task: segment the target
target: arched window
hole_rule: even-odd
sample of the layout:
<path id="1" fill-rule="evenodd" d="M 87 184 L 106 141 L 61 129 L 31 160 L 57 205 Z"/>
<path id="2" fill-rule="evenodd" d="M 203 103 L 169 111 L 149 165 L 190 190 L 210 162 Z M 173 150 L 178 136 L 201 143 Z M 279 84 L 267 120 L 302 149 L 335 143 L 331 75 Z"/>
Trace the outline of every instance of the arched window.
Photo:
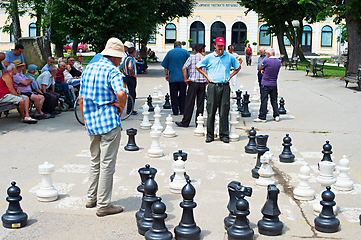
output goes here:
<path id="1" fill-rule="evenodd" d="M 33 37 L 37 36 L 37 28 L 35 23 L 31 23 L 29 26 L 29 37 Z"/>
<path id="2" fill-rule="evenodd" d="M 194 41 L 190 44 L 193 46 L 197 44 L 204 44 L 205 36 L 205 28 L 203 23 L 199 21 L 195 21 L 197 22 L 193 22 L 190 27 L 190 38 Z"/>
<path id="3" fill-rule="evenodd" d="M 321 35 L 321 47 L 332 47 L 332 43 L 333 31 L 331 27 L 329 26 L 325 26 L 322 28 Z"/>
<path id="4" fill-rule="evenodd" d="M 271 39 L 270 34 L 267 34 L 268 28 L 270 27 L 263 25 L 260 27 L 259 36 L 259 45 L 267 46 L 271 45 Z"/>
<path id="5" fill-rule="evenodd" d="M 170 23 L 166 25 L 165 30 L 165 41 L 166 45 L 168 43 L 174 43 L 176 40 L 176 26 L 172 23 Z"/>

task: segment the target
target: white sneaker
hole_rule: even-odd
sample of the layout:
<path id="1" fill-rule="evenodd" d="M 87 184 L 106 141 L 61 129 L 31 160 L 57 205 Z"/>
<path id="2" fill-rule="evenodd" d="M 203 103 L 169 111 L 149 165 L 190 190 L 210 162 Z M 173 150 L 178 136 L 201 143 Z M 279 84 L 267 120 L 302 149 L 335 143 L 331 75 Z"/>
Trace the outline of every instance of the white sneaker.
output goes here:
<path id="1" fill-rule="evenodd" d="M 279 122 L 280 118 L 279 120 L 279 116 L 275 117 L 274 120 L 275 122 Z"/>
<path id="2" fill-rule="evenodd" d="M 263 120 L 258 118 L 253 120 L 255 122 L 259 122 L 266 123 L 266 120 Z"/>

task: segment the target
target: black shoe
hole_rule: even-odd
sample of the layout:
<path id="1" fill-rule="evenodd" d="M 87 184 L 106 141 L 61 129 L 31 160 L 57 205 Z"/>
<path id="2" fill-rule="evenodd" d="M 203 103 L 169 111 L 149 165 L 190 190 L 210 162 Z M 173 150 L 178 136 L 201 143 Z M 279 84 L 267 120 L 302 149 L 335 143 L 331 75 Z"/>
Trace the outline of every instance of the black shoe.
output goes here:
<path id="1" fill-rule="evenodd" d="M 59 111 L 56 111 L 56 110 L 50 113 L 53 115 L 57 115 L 63 112 Z"/>
<path id="2" fill-rule="evenodd" d="M 228 138 L 224 138 L 220 140 L 225 143 L 229 143 L 229 139 Z"/>
<path id="3" fill-rule="evenodd" d="M 210 143 L 210 142 L 214 141 L 214 139 L 208 138 L 204 141 L 206 141 L 206 143 Z"/>
<path id="4" fill-rule="evenodd" d="M 131 115 L 138 115 L 138 112 L 137 111 L 133 111 Z"/>
<path id="5" fill-rule="evenodd" d="M 175 124 L 179 127 L 189 127 L 185 125 L 180 122 L 175 122 Z"/>

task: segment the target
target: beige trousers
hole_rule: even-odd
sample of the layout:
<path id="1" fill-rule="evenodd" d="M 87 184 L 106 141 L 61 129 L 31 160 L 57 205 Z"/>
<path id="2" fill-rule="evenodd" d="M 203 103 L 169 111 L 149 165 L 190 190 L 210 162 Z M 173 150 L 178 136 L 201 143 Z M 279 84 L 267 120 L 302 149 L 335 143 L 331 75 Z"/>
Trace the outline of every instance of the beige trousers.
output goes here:
<path id="1" fill-rule="evenodd" d="M 87 198 L 88 202 L 92 202 L 97 201 L 98 209 L 103 209 L 107 208 L 110 204 L 112 191 L 113 181 L 113 175 L 115 171 L 115 167 L 117 156 L 121 135 L 121 127 L 116 127 L 109 132 L 105 134 L 99 135 L 90 135 L 90 145 L 91 159 L 90 164 L 89 185 L 87 194 Z"/>

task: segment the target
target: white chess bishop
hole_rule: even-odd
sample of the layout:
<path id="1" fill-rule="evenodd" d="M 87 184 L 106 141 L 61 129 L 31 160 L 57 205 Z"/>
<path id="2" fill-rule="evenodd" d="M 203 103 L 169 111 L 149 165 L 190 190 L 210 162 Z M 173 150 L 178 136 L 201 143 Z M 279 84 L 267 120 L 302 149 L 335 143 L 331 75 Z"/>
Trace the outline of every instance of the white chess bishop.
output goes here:
<path id="1" fill-rule="evenodd" d="M 148 154 L 150 157 L 155 158 L 162 157 L 163 155 L 163 151 L 160 146 L 159 139 L 161 137 L 161 133 L 160 131 L 156 131 L 152 130 L 150 133 L 150 135 L 152 139 L 152 143 L 150 149 L 148 150 Z"/>
<path id="2" fill-rule="evenodd" d="M 263 187 L 266 187 L 271 184 L 271 185 L 275 184 L 275 182 L 272 178 L 272 177 L 274 174 L 273 169 L 272 171 L 271 161 L 273 157 L 273 155 L 270 151 L 266 151 L 260 158 L 260 160 L 262 164 L 258 172 L 260 178 L 256 179 L 256 185 Z"/>
<path id="3" fill-rule="evenodd" d="M 45 163 L 38 166 L 39 172 L 42 176 L 42 180 L 40 189 L 36 192 L 37 197 L 38 201 L 44 202 L 48 202 L 57 200 L 58 196 L 58 192 L 53 186 L 52 182 L 51 175 L 54 171 L 54 165 L 47 162 L 43 162 Z"/>
<path id="4" fill-rule="evenodd" d="M 350 178 L 348 172 L 350 170 L 349 163 L 350 163 L 346 155 L 343 155 L 343 158 L 339 161 L 339 165 L 338 168 L 340 172 L 338 176 L 335 185 L 334 183 L 334 187 L 336 190 L 345 191 L 351 191 L 353 188 L 353 182 Z"/>
<path id="5" fill-rule="evenodd" d="M 164 131 L 163 132 L 163 136 L 168 138 L 175 137 L 175 130 L 173 128 L 173 117 L 172 119 L 171 115 L 170 113 L 166 119 L 166 125 L 167 125 Z"/>
<path id="6" fill-rule="evenodd" d="M 203 127 L 204 121 L 203 117 L 200 113 L 198 117 L 197 115 L 197 126 L 195 130 L 194 131 L 195 136 L 204 136 L 205 130 L 204 125 Z"/>
<path id="7" fill-rule="evenodd" d="M 300 181 L 298 185 L 294 190 L 293 192 L 294 194 L 294 198 L 300 200 L 308 201 L 313 200 L 315 195 L 315 191 L 311 188 L 309 181 L 310 177 L 311 179 L 310 173 L 311 169 L 306 163 L 300 168 L 300 172 L 298 175 L 300 179 Z"/>
<path id="8" fill-rule="evenodd" d="M 173 162 L 173 164 L 175 175 L 173 181 L 170 182 L 169 186 L 172 193 L 180 194 L 182 189 L 187 183 L 184 175 L 185 171 L 185 162 L 183 161 L 181 156 L 179 156 L 177 160 Z"/>
<path id="9" fill-rule="evenodd" d="M 140 128 L 143 129 L 150 129 L 152 125 L 149 120 L 149 107 L 147 103 L 146 102 L 143 106 L 143 120 L 140 125 Z"/>

